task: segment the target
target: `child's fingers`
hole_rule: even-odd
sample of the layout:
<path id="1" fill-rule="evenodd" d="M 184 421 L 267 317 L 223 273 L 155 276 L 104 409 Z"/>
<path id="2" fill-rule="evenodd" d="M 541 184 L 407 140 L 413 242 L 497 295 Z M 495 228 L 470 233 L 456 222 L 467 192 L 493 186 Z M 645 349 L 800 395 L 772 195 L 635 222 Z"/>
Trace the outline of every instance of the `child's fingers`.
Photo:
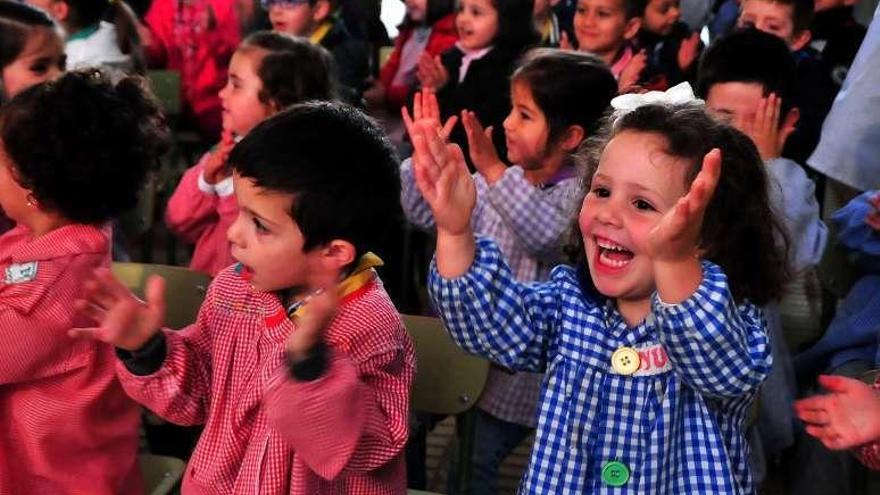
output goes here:
<path id="1" fill-rule="evenodd" d="M 443 126 L 441 130 L 441 136 L 443 137 L 444 141 L 448 139 L 455 125 L 458 121 L 458 117 L 454 115 L 449 117 Z"/>
<path id="2" fill-rule="evenodd" d="M 408 108 L 405 105 L 401 107 L 401 113 L 402 119 L 405 125 L 407 132 L 412 140 L 415 132 L 414 122 L 409 112 Z M 418 95 L 418 93 L 415 94 Z"/>
<path id="3" fill-rule="evenodd" d="M 72 338 L 77 339 L 86 339 L 97 340 L 101 341 L 100 334 L 101 327 L 85 327 L 83 328 L 73 328 L 68 330 L 67 335 Z"/>
<path id="4" fill-rule="evenodd" d="M 154 316 L 160 319 L 164 317 L 166 308 L 165 291 L 165 282 L 164 278 L 158 275 L 151 275 L 146 282 L 145 293 L 145 298 L 148 306 Z M 163 321 L 156 321 L 156 325 L 161 325 Z"/>
<path id="5" fill-rule="evenodd" d="M 808 409 L 799 411 L 798 417 L 806 423 L 819 426 L 829 424 L 830 420 L 830 416 L 825 409 Z"/>
<path id="6" fill-rule="evenodd" d="M 827 391 L 835 393 L 844 393 L 856 391 L 860 388 L 868 387 L 868 386 L 859 380 L 849 378 L 841 376 L 829 375 L 820 375 L 818 378 L 818 383 Z"/>
<path id="7" fill-rule="evenodd" d="M 423 109 L 422 107 L 424 91 L 427 91 L 423 89 L 423 92 L 417 92 L 414 98 L 413 105 L 413 116 L 416 121 L 423 119 Z"/>
<path id="8" fill-rule="evenodd" d="M 80 300 L 82 299 L 74 301 L 74 307 L 77 312 L 98 323 L 102 322 L 106 316 L 106 311 L 105 309 L 86 300 Z"/>
<path id="9" fill-rule="evenodd" d="M 707 206 L 713 195 L 718 182 L 720 178 L 721 168 L 721 152 L 719 148 L 715 148 L 705 155 L 701 169 L 691 186 L 690 196 L 691 192 L 697 192 L 696 198 L 699 198 L 699 207 L 704 208 Z"/>
<path id="10" fill-rule="evenodd" d="M 436 165 L 434 158 L 428 148 L 427 139 L 424 130 L 420 130 L 415 135 L 413 140 L 414 152 L 413 158 L 416 172 L 421 173 L 428 183 L 433 184 L 439 174 L 439 169 Z"/>
<path id="11" fill-rule="evenodd" d="M 428 89 L 423 96 L 423 110 L 425 113 L 424 117 L 440 120 L 440 115 L 439 104 L 433 89 Z"/>

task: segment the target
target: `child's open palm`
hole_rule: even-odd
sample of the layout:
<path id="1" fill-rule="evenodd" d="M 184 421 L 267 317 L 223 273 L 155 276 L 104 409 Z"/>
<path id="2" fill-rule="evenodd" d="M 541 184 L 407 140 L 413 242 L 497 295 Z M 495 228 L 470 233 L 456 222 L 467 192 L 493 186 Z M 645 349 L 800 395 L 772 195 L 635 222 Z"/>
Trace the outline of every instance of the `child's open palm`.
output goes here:
<path id="1" fill-rule="evenodd" d="M 694 32 L 688 37 L 682 40 L 677 55 L 677 61 L 680 70 L 687 71 L 695 61 L 699 52 L 700 40 L 698 32 Z"/>
<path id="2" fill-rule="evenodd" d="M 442 139 L 446 140 L 457 122 L 457 116 L 450 116 L 445 123 L 441 123 L 441 114 L 436 95 L 431 89 L 426 89 L 415 93 L 413 104 L 413 111 L 412 116 L 404 105 L 401 109 L 402 118 L 407 130 L 410 140 L 413 140 L 416 124 L 422 127 L 434 129 L 441 134 Z"/>
<path id="3" fill-rule="evenodd" d="M 469 153 L 471 160 L 478 173 L 482 175 L 489 184 L 493 184 L 502 177 L 507 167 L 499 158 L 492 138 L 493 126 L 484 129 L 473 111 L 463 110 L 461 119 L 467 136 Z"/>
<path id="4" fill-rule="evenodd" d="M 676 204 L 664 214 L 661 220 L 651 231 L 648 238 L 648 255 L 656 261 L 678 261 L 694 257 L 697 252 L 704 214 L 719 180 L 721 169 L 721 151 L 713 148 L 704 158 L 701 170 L 693 181 L 687 194 L 678 200 Z"/>
<path id="5" fill-rule="evenodd" d="M 446 84 L 449 78 L 448 72 L 440 60 L 439 56 L 432 56 L 425 51 L 420 58 L 417 66 L 417 70 L 416 74 L 423 89 L 439 90 Z"/>
<path id="6" fill-rule="evenodd" d="M 471 213 L 476 203 L 476 192 L 472 177 L 469 172 L 461 149 L 455 144 L 446 143 L 434 126 L 416 124 L 411 134 L 414 147 L 413 163 L 416 182 L 421 194 L 432 209 L 438 233 L 448 234 L 456 236 L 469 233 Z"/>
<path id="7" fill-rule="evenodd" d="M 795 410 L 799 418 L 805 422 L 807 433 L 817 438 L 828 448 L 836 450 L 851 448 L 880 439 L 880 392 L 858 380 L 840 376 L 824 376 L 819 376 L 819 383 L 830 393 L 801 400 L 795 403 Z"/>
<path id="8" fill-rule="evenodd" d="M 95 321 L 98 326 L 70 329 L 69 336 L 77 338 L 90 338 L 111 344 L 117 347 L 130 351 L 141 349 L 159 329 L 163 322 L 165 314 L 165 280 L 155 274 L 148 279 L 146 287 L 146 302 L 139 300 L 107 269 L 102 268 L 95 271 L 94 278 L 85 284 L 85 297 L 74 302 L 75 308 Z"/>
<path id="9" fill-rule="evenodd" d="M 742 130 L 753 142 L 758 150 L 761 157 L 765 162 L 779 157 L 790 134 L 794 132 L 797 120 L 797 115 L 790 112 L 782 122 L 781 109 L 782 99 L 772 92 L 768 97 L 760 99 L 753 118 L 742 118 L 736 123 L 736 127 Z"/>
<path id="10" fill-rule="evenodd" d="M 231 172 L 227 164 L 229 155 L 235 144 L 232 131 L 228 129 L 224 129 L 221 136 L 221 140 L 216 150 L 210 152 L 209 156 L 205 159 L 203 167 L 203 175 L 206 182 L 210 184 L 215 184 L 230 176 Z"/>
<path id="11" fill-rule="evenodd" d="M 286 347 L 290 356 L 295 359 L 301 359 L 321 341 L 325 332 L 336 313 L 338 305 L 338 296 L 336 286 L 338 279 L 338 274 L 324 274 L 310 276 L 309 286 L 311 294 L 305 304 L 299 311 L 295 319 L 297 328 L 288 336 Z"/>

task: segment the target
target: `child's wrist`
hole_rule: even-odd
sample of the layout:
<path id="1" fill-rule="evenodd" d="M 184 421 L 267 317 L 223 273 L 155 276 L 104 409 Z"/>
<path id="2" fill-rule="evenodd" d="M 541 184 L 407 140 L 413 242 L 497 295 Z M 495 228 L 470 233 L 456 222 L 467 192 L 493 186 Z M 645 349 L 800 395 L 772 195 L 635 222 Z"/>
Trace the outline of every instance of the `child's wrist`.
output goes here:
<path id="1" fill-rule="evenodd" d="M 675 259 L 655 260 L 653 266 L 657 292 L 661 301 L 668 304 L 678 304 L 690 298 L 696 291 L 703 279 L 701 259 L 696 255 Z"/>

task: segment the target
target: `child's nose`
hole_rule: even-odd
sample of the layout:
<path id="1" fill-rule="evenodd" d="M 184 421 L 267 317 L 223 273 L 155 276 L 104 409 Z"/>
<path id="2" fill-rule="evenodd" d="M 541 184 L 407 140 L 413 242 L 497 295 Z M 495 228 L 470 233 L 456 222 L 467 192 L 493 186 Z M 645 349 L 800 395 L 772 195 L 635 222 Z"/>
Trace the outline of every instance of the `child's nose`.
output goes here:
<path id="1" fill-rule="evenodd" d="M 226 232 L 227 240 L 232 244 L 240 248 L 244 247 L 240 224 L 241 224 L 241 216 L 239 215 L 233 223 L 229 227 Z"/>
<path id="2" fill-rule="evenodd" d="M 606 202 L 596 207 L 596 218 L 600 223 L 608 225 L 619 226 L 620 224 L 620 218 L 614 205 L 609 202 Z"/>

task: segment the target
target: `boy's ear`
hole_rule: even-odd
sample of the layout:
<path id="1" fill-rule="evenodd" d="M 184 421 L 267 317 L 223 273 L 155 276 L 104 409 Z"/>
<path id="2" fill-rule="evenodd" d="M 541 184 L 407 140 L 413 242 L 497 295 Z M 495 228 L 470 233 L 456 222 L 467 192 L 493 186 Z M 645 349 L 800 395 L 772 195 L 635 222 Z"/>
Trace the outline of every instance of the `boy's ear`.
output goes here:
<path id="1" fill-rule="evenodd" d="M 342 273 L 344 269 L 354 262 L 356 258 L 356 248 L 351 242 L 339 239 L 334 239 L 322 247 L 322 262 L 325 268 L 330 272 Z"/>
<path id="2" fill-rule="evenodd" d="M 577 148 L 586 136 L 584 129 L 579 125 L 570 125 L 561 138 L 559 143 L 563 150 L 567 152 L 570 152 Z"/>
<path id="3" fill-rule="evenodd" d="M 332 7 L 330 0 L 317 0 L 313 7 L 312 14 L 312 18 L 313 22 L 317 23 L 321 23 L 330 16 Z"/>
<path id="4" fill-rule="evenodd" d="M 791 51 L 794 52 L 799 50 L 805 47 L 810 41 L 812 37 L 812 33 L 809 29 L 805 29 L 799 32 L 798 32 L 793 35 L 792 41 L 789 46 Z"/>
<path id="5" fill-rule="evenodd" d="M 623 36 L 625 40 L 631 40 L 635 38 L 639 31 L 641 27 L 642 21 L 642 17 L 633 17 L 627 21 L 625 27 L 624 31 Z"/>
<path id="6" fill-rule="evenodd" d="M 64 23 L 68 19 L 70 12 L 70 8 L 67 2 L 60 0 L 51 3 L 49 8 L 50 12 L 49 13 L 54 19 L 60 23 Z"/>

